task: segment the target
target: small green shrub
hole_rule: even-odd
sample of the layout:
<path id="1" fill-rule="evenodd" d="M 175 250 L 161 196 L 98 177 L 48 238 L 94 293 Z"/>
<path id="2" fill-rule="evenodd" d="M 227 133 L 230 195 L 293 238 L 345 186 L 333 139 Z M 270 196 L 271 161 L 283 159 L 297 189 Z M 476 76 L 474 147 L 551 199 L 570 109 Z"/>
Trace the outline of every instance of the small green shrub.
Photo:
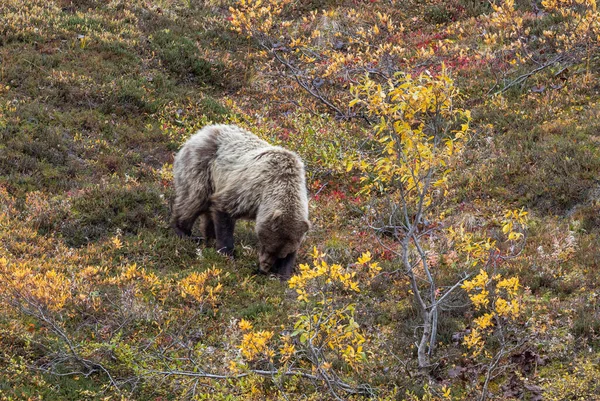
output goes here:
<path id="1" fill-rule="evenodd" d="M 594 307 L 587 304 L 587 303 L 577 308 L 571 329 L 572 333 L 577 337 L 586 339 L 589 345 L 595 347 L 600 347 L 600 321 L 598 312 Z"/>
<path id="2" fill-rule="evenodd" d="M 137 78 L 120 80 L 117 84 L 116 92 L 104 105 L 105 112 L 117 111 L 121 114 L 138 113 L 144 113 L 153 114 L 159 109 L 159 102 L 151 98 L 149 91 L 146 88 L 144 80 Z"/>
<path id="3" fill-rule="evenodd" d="M 202 83 L 210 84 L 215 82 L 216 77 L 214 73 L 212 64 L 208 61 L 200 57 L 198 49 L 193 41 L 186 37 L 176 34 L 168 29 L 166 29 L 155 33 L 152 39 L 152 44 L 157 53 L 164 64 L 171 72 L 181 76 L 190 75 Z"/>
<path id="4" fill-rule="evenodd" d="M 268 314 L 272 313 L 274 309 L 273 305 L 263 302 L 259 302 L 250 305 L 244 309 L 240 312 L 240 316 L 245 319 L 252 319 L 256 318 L 259 314 Z"/>
<path id="5" fill-rule="evenodd" d="M 600 231 L 600 200 L 596 204 L 592 203 L 593 204 L 584 205 L 577 210 L 574 215 L 575 218 L 581 221 L 581 228 L 589 232 L 596 231 Z"/>
<path id="6" fill-rule="evenodd" d="M 0 181 L 5 181 L 13 188 L 20 191 L 40 190 L 53 191 L 65 190 L 72 185 L 72 180 L 81 166 L 81 162 L 74 156 L 72 140 L 62 130 L 45 125 L 46 117 L 36 112 L 32 114 L 23 109 L 20 115 L 28 120 L 20 125 L 22 126 L 8 128 L 4 133 L 0 133 Z"/>
<path id="7" fill-rule="evenodd" d="M 450 10 L 445 3 L 444 5 L 435 5 L 431 6 L 427 9 L 425 11 L 424 19 L 428 22 L 438 24 L 442 24 L 450 22 L 454 16 L 451 10 Z"/>
<path id="8" fill-rule="evenodd" d="M 136 233 L 141 227 L 156 228 L 167 219 L 167 203 L 163 200 L 159 191 L 151 187 L 131 186 L 122 187 L 110 185 L 100 185 L 87 190 L 72 200 L 71 215 L 70 219 L 66 221 L 61 231 L 67 243 L 72 246 L 80 246 L 114 232 L 118 229 L 125 233 Z"/>
<path id="9" fill-rule="evenodd" d="M 208 119 L 217 123 L 222 123 L 226 122 L 226 117 L 230 114 L 230 110 L 224 106 L 211 96 L 206 95 L 200 102 L 200 106 L 201 106 L 205 114 Z"/>

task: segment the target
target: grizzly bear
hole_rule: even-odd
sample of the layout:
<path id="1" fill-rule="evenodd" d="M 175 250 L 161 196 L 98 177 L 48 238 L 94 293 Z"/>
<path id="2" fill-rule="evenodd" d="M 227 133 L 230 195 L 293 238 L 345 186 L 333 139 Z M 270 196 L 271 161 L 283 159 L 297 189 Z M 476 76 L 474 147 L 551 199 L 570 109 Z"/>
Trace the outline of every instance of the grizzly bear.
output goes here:
<path id="1" fill-rule="evenodd" d="M 173 168 L 175 193 L 172 211 L 172 227 L 179 236 L 190 236 L 195 221 L 201 217 L 203 235 L 206 241 L 216 239 L 216 250 L 233 257 L 234 241 L 233 236 L 236 219 L 256 220 L 255 230 L 259 241 L 259 270 L 264 273 L 273 272 L 287 279 L 291 275 L 297 251 L 309 228 L 307 196 L 304 165 L 298 155 L 281 147 L 273 146 L 242 128 L 232 125 L 213 125 L 205 127 L 196 133 L 187 141 L 176 155 Z"/>

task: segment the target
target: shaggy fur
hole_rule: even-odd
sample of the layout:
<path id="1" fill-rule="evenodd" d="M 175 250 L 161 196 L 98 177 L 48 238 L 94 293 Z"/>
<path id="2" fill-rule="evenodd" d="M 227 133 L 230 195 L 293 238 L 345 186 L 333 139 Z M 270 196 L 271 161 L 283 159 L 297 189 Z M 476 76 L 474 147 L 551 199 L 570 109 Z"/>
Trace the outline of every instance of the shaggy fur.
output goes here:
<path id="1" fill-rule="evenodd" d="M 197 217 L 202 216 L 202 228 L 205 239 L 215 238 L 217 250 L 228 255 L 233 255 L 233 232 L 237 218 L 256 220 L 256 230 L 260 244 L 259 253 L 260 270 L 265 273 L 271 271 L 286 277 L 291 274 L 297 251 L 309 227 L 308 218 L 308 204 L 303 163 L 296 154 L 283 148 L 271 145 L 251 133 L 236 126 L 228 125 L 213 125 L 204 128 L 191 137 L 177 154 L 174 162 L 175 196 L 172 215 L 172 226 L 179 236 L 189 236 Z"/>

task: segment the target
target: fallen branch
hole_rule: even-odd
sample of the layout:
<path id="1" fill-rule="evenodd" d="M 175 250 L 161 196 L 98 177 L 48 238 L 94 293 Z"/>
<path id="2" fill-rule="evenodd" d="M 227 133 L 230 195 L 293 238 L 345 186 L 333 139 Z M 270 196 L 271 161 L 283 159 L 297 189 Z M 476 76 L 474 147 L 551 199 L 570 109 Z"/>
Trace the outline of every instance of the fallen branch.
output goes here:
<path id="1" fill-rule="evenodd" d="M 334 111 L 342 118 L 347 118 L 349 117 L 336 106 L 322 95 L 318 89 L 313 86 L 306 83 L 300 76 L 300 71 L 293 65 L 278 54 L 276 49 L 260 41 L 260 45 L 274 57 L 277 61 L 288 69 L 297 83 L 299 85 L 309 94 Z"/>
<path id="2" fill-rule="evenodd" d="M 314 82 L 322 79 L 318 77 L 306 77 L 303 71 L 281 56 L 278 52 L 279 48 L 274 47 L 267 41 L 259 38 L 258 42 L 261 47 L 274 57 L 273 58 L 287 69 L 290 73 L 292 77 L 296 82 L 304 91 L 323 104 L 332 111 L 334 112 L 336 117 L 343 120 L 348 120 L 352 118 L 361 118 L 369 125 L 373 124 L 365 115 L 352 113 L 350 111 L 344 112 L 329 99 L 325 97 Z"/>
<path id="3" fill-rule="evenodd" d="M 61 362 L 74 362 L 86 370 L 84 371 L 73 371 L 64 373 L 56 372 L 55 368 L 57 364 L 50 364 L 48 368 L 38 367 L 36 369 L 52 374 L 65 376 L 78 374 L 82 374 L 86 377 L 97 372 L 101 372 L 105 374 L 114 388 L 120 392 L 120 387 L 109 371 L 101 364 L 95 361 L 84 358 L 77 352 L 76 345 L 72 342 L 67 334 L 53 318 L 49 316 L 45 307 L 41 305 L 25 293 L 14 288 L 12 288 L 6 293 L 12 295 L 6 299 L 7 303 L 13 305 L 26 315 L 33 317 L 57 335 L 60 340 L 66 345 L 67 349 L 63 355 L 59 354 L 59 358 L 55 359 Z M 4 276 L 7 281 L 12 280 L 5 273 L 0 272 Z"/>
<path id="4" fill-rule="evenodd" d="M 506 92 L 509 89 L 514 86 L 519 85 L 526 81 L 529 77 L 557 63 L 563 60 L 563 55 L 561 54 L 537 68 L 529 72 L 518 77 L 503 88 L 493 93 L 493 96 Z"/>
<path id="5" fill-rule="evenodd" d="M 266 377 L 273 377 L 274 375 L 293 376 L 298 376 L 304 378 L 327 383 L 333 385 L 349 394 L 369 395 L 373 395 L 373 390 L 367 385 L 352 386 L 340 380 L 333 380 L 330 378 L 326 378 L 296 370 L 290 370 L 283 372 L 276 370 L 250 370 L 246 372 L 233 375 L 222 375 L 202 372 L 198 372 L 175 370 L 168 370 L 164 371 L 156 370 L 149 370 L 147 374 L 165 375 L 165 377 L 174 376 L 183 376 L 197 378 L 203 378 L 219 380 L 241 379 L 249 376 L 253 374 Z"/>

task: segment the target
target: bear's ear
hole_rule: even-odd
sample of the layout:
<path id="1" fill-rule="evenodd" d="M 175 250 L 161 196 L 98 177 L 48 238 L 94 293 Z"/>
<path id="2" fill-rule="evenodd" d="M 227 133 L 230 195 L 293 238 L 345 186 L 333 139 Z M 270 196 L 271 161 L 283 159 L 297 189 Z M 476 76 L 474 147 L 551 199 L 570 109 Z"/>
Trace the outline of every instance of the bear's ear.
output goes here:
<path id="1" fill-rule="evenodd" d="M 283 213 L 280 209 L 276 209 L 271 217 L 271 221 L 270 223 L 273 230 L 277 230 L 281 225 L 283 221 Z"/>
<path id="2" fill-rule="evenodd" d="M 301 221 L 301 230 L 305 233 L 309 231 L 311 226 L 309 221 L 308 220 L 305 220 Z"/>

